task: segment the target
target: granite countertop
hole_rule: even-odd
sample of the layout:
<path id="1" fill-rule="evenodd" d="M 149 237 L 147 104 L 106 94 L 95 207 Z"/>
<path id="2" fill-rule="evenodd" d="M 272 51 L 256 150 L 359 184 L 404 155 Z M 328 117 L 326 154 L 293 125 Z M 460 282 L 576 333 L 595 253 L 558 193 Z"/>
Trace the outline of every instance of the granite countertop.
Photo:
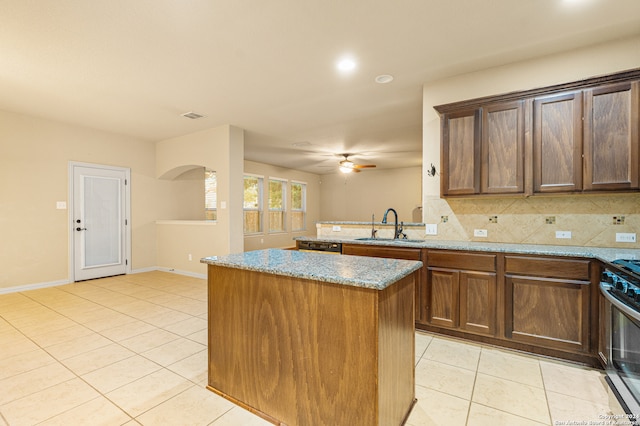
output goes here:
<path id="1" fill-rule="evenodd" d="M 379 290 L 383 289 L 422 267 L 422 262 L 406 260 L 373 258 L 369 257 L 331 255 L 318 253 L 302 252 L 292 250 L 266 249 L 222 256 L 208 257 L 201 259 L 202 263 L 240 269 L 293 277 Z"/>
<path id="2" fill-rule="evenodd" d="M 524 244 L 456 241 L 432 240 L 419 241 L 415 240 L 406 241 L 377 239 L 376 240 L 360 240 L 353 238 L 329 238 L 297 237 L 296 240 L 309 241 L 322 241 L 329 242 L 384 246 L 424 248 L 454 250 L 497 252 L 575 257 L 593 258 L 608 262 L 618 259 L 640 259 L 640 249 L 567 246 Z"/>

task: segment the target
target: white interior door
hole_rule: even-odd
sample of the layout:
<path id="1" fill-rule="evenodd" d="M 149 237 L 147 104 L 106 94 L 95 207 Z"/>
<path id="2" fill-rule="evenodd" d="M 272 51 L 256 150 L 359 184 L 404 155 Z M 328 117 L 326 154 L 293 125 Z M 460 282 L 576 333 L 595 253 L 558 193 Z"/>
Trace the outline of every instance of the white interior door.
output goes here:
<path id="1" fill-rule="evenodd" d="M 128 192 L 127 187 L 129 173 L 128 169 L 114 168 L 96 166 L 72 165 L 73 174 L 72 189 L 72 241 L 73 281 L 78 281 L 115 275 L 125 274 L 128 270 L 127 217 Z"/>

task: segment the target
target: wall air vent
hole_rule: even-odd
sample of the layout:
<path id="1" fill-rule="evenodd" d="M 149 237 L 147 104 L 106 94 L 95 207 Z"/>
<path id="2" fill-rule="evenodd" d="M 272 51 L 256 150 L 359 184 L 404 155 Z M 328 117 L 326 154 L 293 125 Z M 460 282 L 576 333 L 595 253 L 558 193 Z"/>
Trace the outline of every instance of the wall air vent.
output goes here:
<path id="1" fill-rule="evenodd" d="M 194 112 L 189 112 L 181 114 L 184 117 L 195 120 L 195 119 L 199 119 L 205 117 L 204 115 Z"/>

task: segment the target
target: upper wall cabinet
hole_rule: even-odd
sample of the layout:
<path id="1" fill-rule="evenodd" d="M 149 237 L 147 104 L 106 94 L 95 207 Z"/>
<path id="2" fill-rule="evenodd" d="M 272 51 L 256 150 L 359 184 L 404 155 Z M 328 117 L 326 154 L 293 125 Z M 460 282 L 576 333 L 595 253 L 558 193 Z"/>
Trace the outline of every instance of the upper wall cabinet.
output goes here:
<path id="1" fill-rule="evenodd" d="M 480 109 L 472 109 L 453 112 L 442 116 L 442 137 L 445 142 L 442 147 L 444 160 L 441 167 L 441 190 L 444 195 L 466 195 L 479 193 L 480 185 L 480 164 L 481 160 L 480 133 L 481 126 Z"/>
<path id="2" fill-rule="evenodd" d="M 551 192 L 578 191 L 582 189 L 582 93 L 577 91 L 572 93 L 536 98 L 533 102 L 533 188 L 534 192 Z"/>
<path id="3" fill-rule="evenodd" d="M 524 133 L 524 110 L 522 101 L 487 104 L 477 108 L 451 112 L 443 115 L 442 122 L 442 150 L 443 158 L 441 169 L 441 191 L 443 195 L 460 195 L 522 193 L 524 185 L 523 171 Z"/>
<path id="4" fill-rule="evenodd" d="M 482 109 L 481 176 L 481 193 L 488 194 L 522 193 L 524 189 L 524 110 L 522 101 L 514 101 L 487 105 Z"/>
<path id="5" fill-rule="evenodd" d="M 640 69 L 597 78 L 532 90 L 460 102 L 436 107 L 441 116 L 441 196 L 500 195 L 531 195 L 549 193 L 575 193 L 597 191 L 635 191 L 639 190 L 640 100 Z"/>
<path id="6" fill-rule="evenodd" d="M 584 190 L 625 190 L 638 188 L 638 156 L 640 117 L 640 102 L 639 81 L 593 88 L 585 91 L 584 144 Z"/>

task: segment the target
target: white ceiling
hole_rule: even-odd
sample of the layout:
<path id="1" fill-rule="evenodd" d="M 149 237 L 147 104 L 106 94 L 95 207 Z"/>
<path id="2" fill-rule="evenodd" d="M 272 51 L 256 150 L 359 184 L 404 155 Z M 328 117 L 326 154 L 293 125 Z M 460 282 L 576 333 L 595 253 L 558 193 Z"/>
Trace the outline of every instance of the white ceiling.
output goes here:
<path id="1" fill-rule="evenodd" d="M 318 173 L 335 172 L 338 159 L 331 153 L 352 152 L 357 163 L 375 162 L 380 168 L 421 165 L 422 84 L 431 80 L 640 33 L 640 0 L 122 0 L 0 0 L 0 108 L 155 141 L 225 124 L 245 128 L 245 159 Z M 358 67 L 350 76 L 336 73 L 335 62 L 346 53 L 357 59 Z M 384 86 L 373 81 L 378 74 L 392 74 L 396 80 Z M 190 110 L 207 116 L 195 121 L 179 116 Z"/>

